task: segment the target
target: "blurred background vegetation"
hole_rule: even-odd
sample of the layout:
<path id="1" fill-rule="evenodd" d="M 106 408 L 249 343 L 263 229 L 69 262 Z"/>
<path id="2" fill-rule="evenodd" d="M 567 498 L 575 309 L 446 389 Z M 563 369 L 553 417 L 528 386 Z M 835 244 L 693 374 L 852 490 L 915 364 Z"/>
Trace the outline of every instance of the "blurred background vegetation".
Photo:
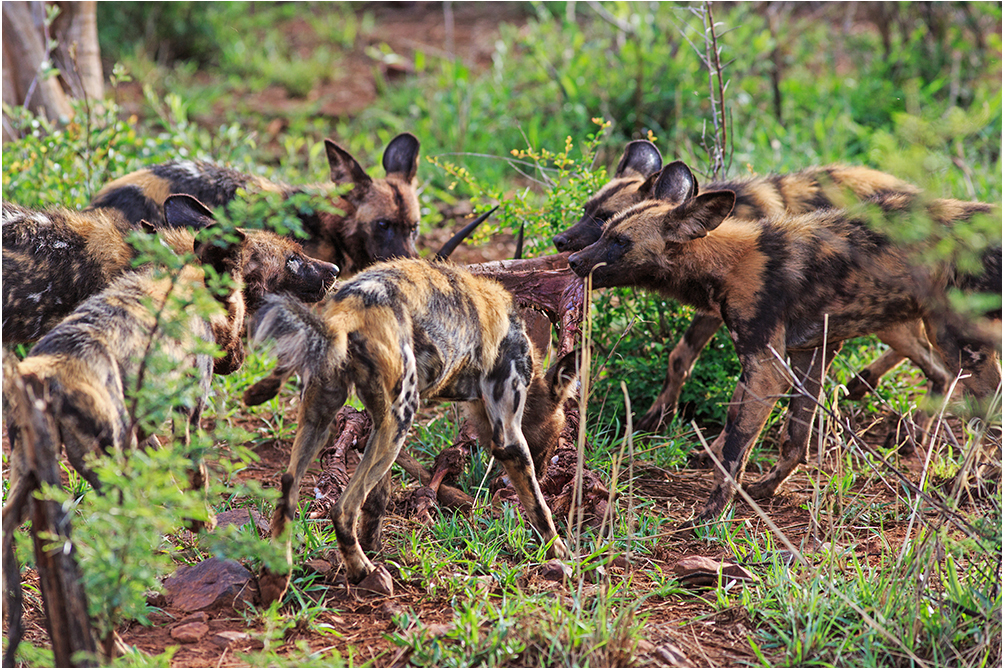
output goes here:
<path id="1" fill-rule="evenodd" d="M 477 239 L 525 226 L 530 254 L 550 253 L 552 236 L 577 221 L 585 197 L 604 180 L 628 140 L 650 136 L 668 159 L 679 158 L 707 176 L 713 128 L 708 71 L 704 65 L 706 29 L 703 4 L 630 2 L 474 3 L 424 2 L 388 3 L 98 2 L 98 33 L 108 88 L 103 107 L 78 101 L 72 121 L 57 125 L 5 105 L 5 123 L 17 139 L 3 147 L 3 195 L 26 206 L 83 206 L 105 181 L 146 165 L 182 156 L 212 160 L 292 183 L 316 181 L 328 176 L 321 140 L 329 136 L 348 148 L 366 168 L 378 165 L 385 144 L 398 132 L 411 131 L 422 140 L 421 189 L 426 234 L 485 201 L 504 203 L 494 221 Z M 729 136 L 725 178 L 789 171 L 829 162 L 870 165 L 916 183 L 938 196 L 1001 202 L 1001 3 L 757 3 L 715 3 L 712 8 L 723 73 Z M 621 341 L 600 379 L 625 379 L 637 404 L 648 403 L 662 382 L 664 356 L 691 316 L 657 299 L 628 292 L 608 292 L 598 303 L 597 341 L 604 357 Z M 703 358 L 682 400 L 689 414 L 709 422 L 720 421 L 738 368 L 724 333 Z M 623 416 L 621 393 L 613 392 L 604 408 L 608 416 Z"/>

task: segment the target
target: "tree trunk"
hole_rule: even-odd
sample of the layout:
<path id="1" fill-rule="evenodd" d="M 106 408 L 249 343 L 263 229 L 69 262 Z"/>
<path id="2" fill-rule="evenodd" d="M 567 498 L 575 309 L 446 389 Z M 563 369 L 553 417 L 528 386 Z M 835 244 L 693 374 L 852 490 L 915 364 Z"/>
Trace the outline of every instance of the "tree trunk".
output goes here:
<path id="1" fill-rule="evenodd" d="M 16 103 L 27 107 L 34 112 L 42 114 L 52 120 L 68 120 L 72 113 L 67 97 L 56 77 L 42 77 L 42 64 L 47 61 L 46 41 L 36 28 L 28 2 L 16 1 L 2 2 L 3 28 L 3 67 L 5 81 L 9 79 L 13 82 Z M 6 90 L 3 97 L 7 101 Z"/>
<path id="2" fill-rule="evenodd" d="M 101 64 L 96 21 L 96 0 L 79 2 L 58 2 L 60 12 L 55 19 L 52 27 L 57 40 L 56 60 L 62 75 L 73 97 L 94 102 L 100 101 L 104 94 L 102 68 Z"/>

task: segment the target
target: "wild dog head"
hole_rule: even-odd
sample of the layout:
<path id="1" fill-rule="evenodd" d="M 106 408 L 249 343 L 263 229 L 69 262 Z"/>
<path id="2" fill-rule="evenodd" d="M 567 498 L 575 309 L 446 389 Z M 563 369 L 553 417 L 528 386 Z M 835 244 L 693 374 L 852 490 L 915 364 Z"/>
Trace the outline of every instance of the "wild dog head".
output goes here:
<path id="1" fill-rule="evenodd" d="M 239 263 L 244 286 L 244 296 L 247 309 L 252 312 L 259 307 L 266 293 L 285 293 L 305 302 L 318 302 L 332 289 L 339 269 L 333 264 L 311 258 L 306 255 L 299 244 L 270 232 L 258 230 L 241 231 L 241 257 Z M 170 228 L 206 230 L 216 224 L 212 212 L 196 199 L 187 195 L 178 194 L 168 197 L 164 205 L 165 217 Z M 200 232 L 196 239 L 205 238 L 204 232 Z"/>
<path id="2" fill-rule="evenodd" d="M 586 202 L 582 218 L 574 226 L 554 237 L 553 241 L 559 252 L 580 250 L 598 240 L 605 225 L 616 214 L 650 197 L 655 175 L 662 166 L 662 157 L 655 145 L 647 140 L 635 140 L 628 144 L 611 180 Z"/>
<path id="3" fill-rule="evenodd" d="M 522 427 L 533 461 L 535 473 L 539 480 L 543 475 L 557 446 L 559 436 L 565 424 L 564 403 L 575 391 L 581 357 L 581 351 L 575 350 L 568 353 L 552 365 L 543 377 L 535 376 L 527 390 L 527 398 L 522 419 Z"/>
<path id="4" fill-rule="evenodd" d="M 733 191 L 714 191 L 698 195 L 698 186 L 693 174 L 683 162 L 676 161 L 669 164 L 659 172 L 653 186 L 651 199 L 637 205 L 618 215 L 608 223 L 598 241 L 569 257 L 569 266 L 582 278 L 593 272 L 593 286 L 597 288 L 632 285 L 660 288 L 659 280 L 683 246 L 692 240 L 704 237 L 729 215 L 736 199 Z"/>
<path id="5" fill-rule="evenodd" d="M 391 141 L 384 152 L 382 162 L 386 174 L 383 179 L 372 179 L 351 154 L 331 140 L 324 140 L 330 168 L 331 183 L 337 186 L 351 185 L 351 190 L 334 205 L 345 214 L 318 213 L 316 221 L 305 223 L 318 229 L 308 231 L 312 239 L 305 244 L 308 254 L 315 257 L 329 259 L 341 264 L 344 259 L 350 261 L 354 272 L 375 262 L 400 257 L 418 257 L 415 245 L 420 218 L 420 210 L 416 189 L 419 141 L 410 133 L 402 133 Z"/>

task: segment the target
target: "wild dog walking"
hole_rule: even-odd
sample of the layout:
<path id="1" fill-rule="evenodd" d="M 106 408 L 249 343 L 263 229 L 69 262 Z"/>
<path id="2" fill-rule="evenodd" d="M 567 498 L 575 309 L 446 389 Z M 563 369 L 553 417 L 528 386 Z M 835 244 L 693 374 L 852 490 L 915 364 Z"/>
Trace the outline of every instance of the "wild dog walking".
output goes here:
<path id="1" fill-rule="evenodd" d="M 126 238 L 135 228 L 115 209 L 97 209 L 80 212 L 59 208 L 36 212 L 5 201 L 2 206 L 3 278 L 3 340 L 5 345 L 35 341 L 49 331 L 88 297 L 106 288 L 113 279 L 131 267 L 137 254 Z M 332 287 L 339 268 L 331 264 L 306 257 L 299 244 L 270 232 L 249 230 L 245 232 L 245 243 L 240 247 L 244 300 L 250 312 L 258 308 L 266 292 L 285 292 L 307 302 L 318 302 Z M 157 229 L 147 226 L 179 254 L 191 251 L 193 231 L 214 224 L 212 213 L 190 195 L 174 195 L 164 202 L 162 219 L 166 224 Z"/>
<path id="2" fill-rule="evenodd" d="M 215 342 L 229 359 L 243 349 L 241 334 L 246 311 L 240 288 L 248 238 L 238 231 L 233 243 L 212 226 L 195 236 L 184 230 L 199 262 L 230 278 L 229 288 L 213 294 L 220 306 L 207 318 L 189 313 L 194 293 L 205 285 L 203 266 L 186 265 L 174 276 L 149 267 L 121 274 L 102 292 L 84 301 L 74 312 L 43 337 L 24 360 L 17 362 L 12 354 L 4 359 L 4 413 L 10 441 L 10 486 L 3 514 L 3 565 L 6 576 L 5 591 L 12 630 L 19 631 L 20 578 L 12 543 L 14 529 L 24 520 L 35 483 L 21 438 L 32 430 L 18 423 L 40 412 L 47 416 L 40 424 L 49 427 L 45 434 L 34 433 L 34 439 L 47 441 L 47 449 L 57 454 L 62 443 L 72 466 L 99 492 L 103 486 L 87 459 L 89 455 L 131 449 L 147 438 L 134 425 L 130 407 L 140 387 L 151 382 L 146 364 L 154 353 L 172 363 L 167 369 L 158 369 L 157 383 L 173 388 L 184 421 L 174 429 L 187 446 L 208 397 L 214 361 L 204 344 Z M 190 484 L 196 489 L 209 485 L 202 460 L 194 458 Z M 15 383 L 22 384 L 36 400 L 28 407 L 18 405 L 30 396 L 12 391 Z"/>
<path id="3" fill-rule="evenodd" d="M 698 188 L 700 192 L 727 190 L 736 193 L 736 202 L 730 216 L 751 221 L 784 214 L 798 214 L 850 204 L 880 193 L 917 195 L 917 188 L 888 174 L 867 168 L 833 165 L 809 168 L 795 173 L 709 183 Z M 655 145 L 645 139 L 628 143 L 615 172 L 614 178 L 586 202 L 583 218 L 568 230 L 556 236 L 554 242 L 559 251 L 579 251 L 599 239 L 605 224 L 618 213 L 652 197 L 654 185 L 662 165 L 662 157 Z M 898 324 L 878 335 L 891 349 L 860 373 L 849 386 L 849 397 L 860 398 L 887 372 L 909 357 L 930 380 L 930 392 L 943 393 L 949 382 L 949 374 L 938 356 L 933 354 L 921 322 L 909 324 Z M 723 323 L 718 315 L 698 312 L 670 355 L 663 388 L 647 412 L 636 424 L 638 430 L 656 433 L 676 411 L 681 391 L 699 356 Z M 914 443 L 907 441 L 905 449 Z"/>
<path id="4" fill-rule="evenodd" d="M 399 260 L 379 265 L 342 284 L 326 306 L 323 318 L 282 297 L 269 297 L 255 318 L 254 341 L 273 340 L 278 362 L 275 372 L 247 391 L 245 401 L 253 406 L 274 396 L 286 378 L 296 371 L 303 381 L 297 431 L 288 472 L 282 479 L 282 497 L 272 519 L 272 537 L 281 538 L 296 511 L 301 479 L 328 436 L 328 426 L 354 386 L 375 425 L 356 473 L 330 513 L 351 583 L 358 583 L 376 567 L 362 552 L 380 550 L 380 525 L 388 495 L 389 473 L 413 420 L 420 398 L 467 402 L 471 418 L 477 423 L 481 445 L 491 445 L 492 455 L 503 464 L 531 521 L 555 556 L 564 557 L 568 552 L 557 532 L 535 476 L 535 465 L 547 457 L 565 420 L 561 404 L 570 395 L 577 368 L 577 356 L 568 353 L 542 378 L 522 320 L 510 295 L 498 284 L 451 265 L 413 260 Z M 259 580 L 266 601 L 282 596 L 289 578 L 268 573 Z M 362 511 L 362 529 L 357 536 L 356 522 Z"/>
<path id="5" fill-rule="evenodd" d="M 173 161 L 130 173 L 104 186 L 91 202 L 91 208 L 117 208 L 132 225 L 146 219 L 159 228 L 163 223 L 162 207 L 169 194 L 181 193 L 192 195 L 213 209 L 235 199 L 240 188 L 248 192 L 276 192 L 287 198 L 298 193 L 319 195 L 327 205 L 299 212 L 299 217 L 308 236 L 303 245 L 308 256 L 334 263 L 344 270 L 356 272 L 375 262 L 397 257 L 418 257 L 415 245 L 420 219 L 420 209 L 416 189 L 419 141 L 410 133 L 402 133 L 389 142 L 381 160 L 387 176 L 382 179 L 371 179 L 352 155 L 331 140 L 325 140 L 331 182 L 304 186 L 290 186 L 203 161 Z M 347 194 L 339 196 L 340 186 L 353 186 Z"/>
<path id="6" fill-rule="evenodd" d="M 997 351 L 1001 333 L 990 337 L 950 308 L 947 287 L 999 292 L 1001 284 L 1001 247 L 985 250 L 983 275 L 962 277 L 943 265 L 923 266 L 864 221 L 836 208 L 751 222 L 728 216 L 737 197 L 730 191 L 700 193 L 691 171 L 681 162 L 666 165 L 653 185 L 653 198 L 613 218 L 596 243 L 570 256 L 569 264 L 580 277 L 592 273 L 594 286 L 638 286 L 652 289 L 724 319 L 743 367 L 721 438 L 721 462 L 733 478 L 740 482 L 749 452 L 776 401 L 792 384 L 776 358 L 786 356 L 802 390 L 790 399 L 780 459 L 767 475 L 744 488 L 754 497 L 769 497 L 804 458 L 823 375 L 844 340 L 923 319 L 949 370 L 969 373 L 962 383 L 971 394 L 983 398 L 993 394 L 1002 380 Z M 946 226 L 992 210 L 984 203 L 938 200 L 928 204 L 928 213 L 937 224 Z M 733 493 L 728 481 L 717 471 L 715 488 L 697 520 L 712 520 L 723 510 Z M 907 195 L 876 194 L 870 201 L 887 210 L 904 209 Z"/>

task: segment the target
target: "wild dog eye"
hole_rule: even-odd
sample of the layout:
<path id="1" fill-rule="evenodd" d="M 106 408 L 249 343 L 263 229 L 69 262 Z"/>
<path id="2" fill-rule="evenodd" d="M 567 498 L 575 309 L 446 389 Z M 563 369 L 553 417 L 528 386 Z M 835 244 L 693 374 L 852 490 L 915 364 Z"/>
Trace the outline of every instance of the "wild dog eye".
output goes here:
<path id="1" fill-rule="evenodd" d="M 292 256 L 286 260 L 286 266 L 289 272 L 296 274 L 301 270 L 302 262 L 298 257 Z"/>
<path id="2" fill-rule="evenodd" d="M 376 224 L 381 230 L 385 230 L 389 229 L 391 224 L 388 221 L 384 220 L 380 220 L 376 222 Z"/>

